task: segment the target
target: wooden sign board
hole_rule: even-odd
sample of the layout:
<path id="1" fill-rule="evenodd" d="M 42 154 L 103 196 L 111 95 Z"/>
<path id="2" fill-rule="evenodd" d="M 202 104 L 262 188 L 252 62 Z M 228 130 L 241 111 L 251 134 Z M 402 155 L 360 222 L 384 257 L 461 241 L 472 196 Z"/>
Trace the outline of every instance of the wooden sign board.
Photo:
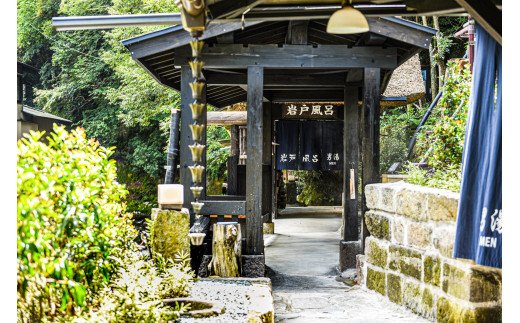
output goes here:
<path id="1" fill-rule="evenodd" d="M 343 106 L 339 104 L 323 103 L 283 103 L 282 106 L 282 119 L 308 119 L 333 120 L 338 119 L 338 112 L 341 110 L 338 108 Z"/>

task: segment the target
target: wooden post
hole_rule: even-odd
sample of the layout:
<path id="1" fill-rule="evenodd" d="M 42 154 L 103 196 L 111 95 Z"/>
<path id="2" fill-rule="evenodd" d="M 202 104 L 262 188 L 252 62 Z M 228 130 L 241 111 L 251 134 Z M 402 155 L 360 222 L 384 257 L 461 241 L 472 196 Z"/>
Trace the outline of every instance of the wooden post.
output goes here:
<path id="1" fill-rule="evenodd" d="M 363 105 L 361 116 L 362 122 L 362 187 L 363 191 L 362 200 L 362 210 L 363 218 L 361 247 L 364 252 L 365 240 L 369 233 L 366 227 L 364 215 L 366 211 L 366 200 L 364 192 L 366 185 L 380 182 L 379 166 L 380 162 L 380 68 L 364 68 Z"/>
<path id="2" fill-rule="evenodd" d="M 272 172 L 272 155 L 271 110 L 271 103 L 263 103 L 262 119 L 263 135 L 263 145 L 262 168 L 262 208 L 263 222 L 272 223 L 271 210 L 272 193 L 271 186 L 272 178 L 271 180 Z"/>
<path id="3" fill-rule="evenodd" d="M 173 184 L 177 170 L 177 166 L 176 162 L 178 157 L 179 151 L 179 131 L 180 111 L 176 109 L 172 109 L 170 124 L 170 129 L 169 146 L 167 156 L 167 161 L 165 179 L 164 184 Z"/>
<path id="4" fill-rule="evenodd" d="M 215 275 L 221 277 L 240 277 L 240 269 L 239 265 L 241 262 L 241 234 L 240 225 L 235 222 L 219 222 L 213 225 L 213 255 L 210 266 Z"/>
<path id="5" fill-rule="evenodd" d="M 263 121 L 262 107 L 263 97 L 263 67 L 259 66 L 248 66 L 247 103 L 247 153 L 246 176 L 246 228 L 247 232 L 246 255 L 262 255 L 264 252 L 263 240 L 262 201 L 262 171 L 263 149 Z"/>
<path id="6" fill-rule="evenodd" d="M 345 87 L 344 110 L 344 136 L 343 140 L 344 152 L 343 160 L 344 180 L 344 197 L 343 212 L 344 216 L 343 223 L 343 241 L 358 241 L 359 237 L 358 204 L 358 184 L 359 144 L 358 140 L 359 136 L 358 113 L 359 113 L 358 102 L 358 87 Z"/>

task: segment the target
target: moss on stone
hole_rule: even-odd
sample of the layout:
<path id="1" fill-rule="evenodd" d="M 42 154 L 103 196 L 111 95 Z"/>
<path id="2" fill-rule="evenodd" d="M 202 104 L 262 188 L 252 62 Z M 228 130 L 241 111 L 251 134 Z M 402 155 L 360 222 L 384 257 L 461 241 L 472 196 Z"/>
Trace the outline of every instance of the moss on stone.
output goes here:
<path id="1" fill-rule="evenodd" d="M 383 272 L 377 271 L 370 268 L 367 268 L 367 277 L 366 282 L 367 288 L 368 288 L 377 292 L 383 295 L 383 296 L 386 295 L 386 284 L 385 273 Z"/>
<path id="2" fill-rule="evenodd" d="M 423 314 L 426 316 L 431 317 L 433 316 L 434 298 L 433 294 L 429 288 L 424 288 L 422 292 L 422 305 L 424 310 Z"/>
<path id="3" fill-rule="evenodd" d="M 386 248 L 378 244 L 377 240 L 370 237 L 370 240 L 367 240 L 367 246 L 368 244 L 367 253 L 367 261 L 371 264 L 382 268 L 386 268 L 388 260 L 388 252 Z"/>
<path id="4" fill-rule="evenodd" d="M 470 292 L 470 302 L 478 302 L 497 301 L 501 300 L 501 293 L 502 279 L 501 270 L 493 268 L 481 266 L 473 266 L 471 271 Z"/>
<path id="5" fill-rule="evenodd" d="M 375 212 L 370 211 L 365 214 L 365 221 L 367 228 L 371 235 L 380 239 L 386 240 L 390 241 L 390 219 L 383 215 L 379 214 Z"/>
<path id="6" fill-rule="evenodd" d="M 399 246 L 391 245 L 389 248 L 390 255 L 389 268 L 400 272 L 407 276 L 415 278 L 419 280 L 421 279 L 422 269 L 422 257 L 421 253 L 415 250 L 408 248 Z"/>
<path id="7" fill-rule="evenodd" d="M 445 263 L 443 267 L 444 274 L 443 275 L 442 287 L 443 291 L 459 299 L 466 300 L 472 302 L 500 301 L 501 297 L 501 271 L 497 269 L 480 266 L 472 266 L 467 270 L 457 267 L 457 263 L 451 264 Z M 468 265 L 460 264 L 463 267 Z"/>
<path id="8" fill-rule="evenodd" d="M 400 304 L 402 303 L 402 290 L 401 277 L 397 275 L 391 274 L 393 273 L 388 273 L 387 276 L 387 291 L 388 297 L 391 301 L 395 303 Z"/>
<path id="9" fill-rule="evenodd" d="M 474 323 L 478 322 L 475 311 L 471 309 L 463 307 L 458 304 L 456 304 L 445 298 L 441 296 L 437 303 L 437 307 L 436 316 L 438 322 L 455 322 Z M 497 322 L 495 321 L 480 321 L 483 322 Z"/>
<path id="10" fill-rule="evenodd" d="M 424 259 L 423 263 L 424 273 L 424 282 L 435 286 L 440 286 L 441 266 L 440 260 L 438 257 L 430 256 L 425 256 Z"/>
<path id="11" fill-rule="evenodd" d="M 448 263 L 444 263 L 443 269 L 443 273 L 442 290 L 447 293 L 457 298 L 465 300 L 469 300 L 470 292 L 469 273 L 453 265 Z"/>
<path id="12" fill-rule="evenodd" d="M 420 313 L 422 308 L 421 303 L 421 292 L 419 284 L 410 280 L 404 282 L 402 292 L 402 301 L 404 305 L 416 313 Z"/>
<path id="13" fill-rule="evenodd" d="M 152 253 L 159 253 L 166 259 L 175 259 L 175 255 L 182 252 L 189 254 L 190 253 L 189 230 L 189 213 L 173 210 L 167 210 L 153 209 L 152 221 L 150 231 L 150 242 L 152 250 Z"/>

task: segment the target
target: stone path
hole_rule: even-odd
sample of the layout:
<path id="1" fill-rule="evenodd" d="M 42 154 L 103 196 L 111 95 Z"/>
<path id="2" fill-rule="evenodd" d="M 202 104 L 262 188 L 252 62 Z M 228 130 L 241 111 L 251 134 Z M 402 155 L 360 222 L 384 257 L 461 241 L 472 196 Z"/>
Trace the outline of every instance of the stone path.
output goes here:
<path id="1" fill-rule="evenodd" d="M 350 286 L 343 282 L 338 271 L 339 229 L 341 225 L 341 218 L 336 215 L 317 215 L 313 212 L 307 212 L 303 214 L 289 212 L 275 221 L 275 235 L 265 235 L 266 250 L 266 264 L 268 268 L 268 276 L 272 279 L 276 322 L 307 322 L 311 323 L 332 322 L 429 322 L 408 310 L 391 302 L 374 292 L 363 289 L 358 286 Z"/>

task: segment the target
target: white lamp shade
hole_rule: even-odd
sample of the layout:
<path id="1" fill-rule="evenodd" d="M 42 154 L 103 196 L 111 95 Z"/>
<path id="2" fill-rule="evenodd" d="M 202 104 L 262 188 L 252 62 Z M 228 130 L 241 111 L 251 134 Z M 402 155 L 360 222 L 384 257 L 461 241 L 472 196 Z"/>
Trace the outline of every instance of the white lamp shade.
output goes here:
<path id="1" fill-rule="evenodd" d="M 369 30 L 369 26 L 367 20 L 363 14 L 358 10 L 350 6 L 346 6 L 332 14 L 327 25 L 327 32 L 334 34 L 352 34 L 368 32 Z"/>
<path id="2" fill-rule="evenodd" d="M 168 206 L 181 208 L 184 202 L 184 194 L 183 185 L 179 184 L 158 184 L 158 203 L 160 206 L 164 205 L 168 205 Z"/>

